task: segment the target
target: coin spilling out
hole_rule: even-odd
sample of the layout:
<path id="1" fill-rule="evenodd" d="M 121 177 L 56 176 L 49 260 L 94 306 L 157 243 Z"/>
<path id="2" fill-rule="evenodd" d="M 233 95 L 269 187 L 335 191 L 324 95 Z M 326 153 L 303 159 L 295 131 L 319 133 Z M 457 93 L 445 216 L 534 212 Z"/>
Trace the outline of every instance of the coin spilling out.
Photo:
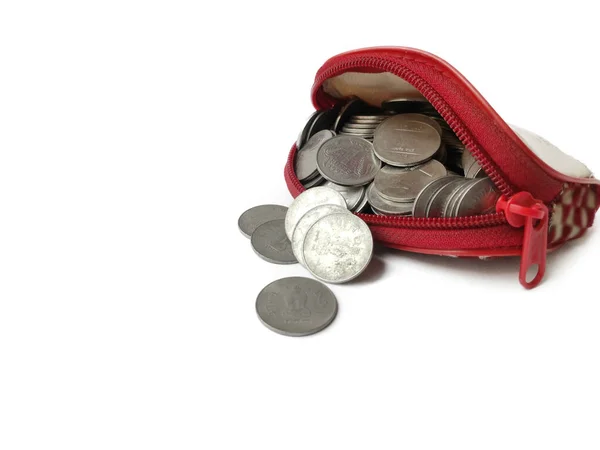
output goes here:
<path id="1" fill-rule="evenodd" d="M 290 241 L 293 234 L 294 229 L 302 216 L 314 207 L 327 204 L 331 204 L 347 208 L 346 202 L 343 196 L 338 192 L 330 188 L 320 186 L 308 190 L 300 194 L 292 203 L 288 209 L 285 219 L 285 232 Z"/>
<path id="2" fill-rule="evenodd" d="M 240 230 L 246 237 L 250 238 L 255 229 L 262 224 L 273 220 L 285 218 L 288 208 L 284 206 L 276 205 L 261 205 L 249 209 L 240 216 L 238 220 L 238 226 Z"/>
<path id="3" fill-rule="evenodd" d="M 334 213 L 347 213 L 348 211 L 343 207 L 336 205 L 320 205 L 310 210 L 305 214 L 302 217 L 297 224 L 294 230 L 291 241 L 292 245 L 292 250 L 296 258 L 300 264 L 304 265 L 303 247 L 306 234 L 315 222 L 328 215 Z"/>
<path id="4" fill-rule="evenodd" d="M 379 110 L 354 97 L 335 111 L 336 117 L 328 131 L 337 135 L 306 147 L 306 156 L 316 154 L 316 162 L 312 161 L 309 169 L 297 174 L 301 182 L 309 192 L 313 186 L 325 185 L 338 191 L 345 197 L 349 211 L 388 216 L 445 217 L 486 214 L 494 211 L 488 203 L 500 195 L 491 181 L 477 183 L 469 180 L 488 179 L 486 173 L 449 124 L 424 97 L 393 98 L 383 102 Z M 363 190 L 343 190 L 359 187 Z"/>
<path id="5" fill-rule="evenodd" d="M 277 219 L 263 224 L 256 228 L 251 237 L 251 245 L 255 252 L 262 258 L 270 262 L 278 264 L 292 264 L 297 262 L 292 250 L 291 243 L 285 233 L 284 219 Z"/>
<path id="6" fill-rule="evenodd" d="M 297 337 L 310 335 L 325 329 L 335 318 L 339 307 L 335 296 L 329 288 L 320 282 L 309 278 L 299 277 L 290 277 L 277 280 L 264 287 L 257 297 L 256 304 L 256 310 L 259 318 L 264 325 L 273 331 L 283 335 Z"/>
<path id="7" fill-rule="evenodd" d="M 322 281 L 333 283 L 343 283 L 355 278 L 363 272 L 371 260 L 373 252 L 373 239 L 369 227 L 359 217 L 346 213 L 333 213 L 321 218 L 315 222 L 306 234 L 303 246 L 303 252 L 304 264 L 311 274 Z"/>

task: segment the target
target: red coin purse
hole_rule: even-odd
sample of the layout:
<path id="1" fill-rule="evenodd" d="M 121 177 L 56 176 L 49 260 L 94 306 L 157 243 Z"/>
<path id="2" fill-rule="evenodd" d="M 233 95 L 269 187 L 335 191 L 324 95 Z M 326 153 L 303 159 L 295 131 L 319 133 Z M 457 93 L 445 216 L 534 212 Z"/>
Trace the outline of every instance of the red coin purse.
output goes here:
<path id="1" fill-rule="evenodd" d="M 420 50 L 397 47 L 382 47 L 350 51 L 331 58 L 318 70 L 311 93 L 313 104 L 317 110 L 327 109 L 352 97 L 357 97 L 369 104 L 379 106 L 383 101 L 406 96 L 422 96 L 431 103 L 474 157 L 502 194 L 496 206 L 496 213 L 476 216 L 449 218 L 424 218 L 381 216 L 369 214 L 358 214 L 369 226 L 375 239 L 386 246 L 419 253 L 465 257 L 493 257 L 521 255 L 519 279 L 524 288 L 536 287 L 544 276 L 547 251 L 556 249 L 569 240 L 581 237 L 592 224 L 599 205 L 599 180 L 595 179 L 585 165 L 564 153 L 544 139 L 526 130 L 509 126 L 494 110 L 481 95 L 457 70 L 436 56 Z M 305 190 L 294 172 L 295 144 L 290 151 L 284 173 L 289 192 L 295 197 Z M 538 270 L 531 279 L 527 278 L 528 270 L 536 265 Z"/>

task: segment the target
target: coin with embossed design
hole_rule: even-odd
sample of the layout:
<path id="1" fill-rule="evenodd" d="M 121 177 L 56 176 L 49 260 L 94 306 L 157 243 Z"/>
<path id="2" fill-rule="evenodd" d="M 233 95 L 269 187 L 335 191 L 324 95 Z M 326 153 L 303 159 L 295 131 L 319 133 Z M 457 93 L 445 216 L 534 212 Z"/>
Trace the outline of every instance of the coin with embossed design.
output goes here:
<path id="1" fill-rule="evenodd" d="M 291 264 L 297 262 L 292 250 L 291 243 L 286 235 L 284 222 L 283 218 L 267 222 L 261 225 L 252 233 L 251 240 L 252 249 L 262 258 L 270 262 L 278 264 Z"/>
<path id="2" fill-rule="evenodd" d="M 336 297 L 330 289 L 321 282 L 306 277 L 290 277 L 277 280 L 264 287 L 257 297 L 256 306 L 257 315 L 265 326 L 275 332 L 288 336 L 297 337 L 310 335 L 320 331 L 327 327 L 335 318 L 338 308 Z"/>
<path id="3" fill-rule="evenodd" d="M 303 255 L 305 266 L 313 276 L 323 281 L 333 283 L 341 283 L 346 282 L 360 275 L 367 267 L 372 257 L 373 251 L 373 239 L 369 227 L 357 216 L 345 213 L 332 213 L 316 221 L 306 234 L 303 246 Z"/>
<path id="4" fill-rule="evenodd" d="M 289 239 L 291 240 L 295 226 L 302 216 L 311 209 L 317 206 L 327 204 L 333 204 L 346 208 L 346 202 L 343 196 L 338 192 L 330 188 L 322 186 L 318 186 L 307 190 L 300 194 L 292 203 L 288 209 L 285 219 L 285 232 Z"/>
<path id="5" fill-rule="evenodd" d="M 328 180 L 337 184 L 348 186 L 358 186 L 365 185 L 372 181 L 381 166 L 381 162 L 376 158 L 373 152 L 373 145 L 365 139 L 356 136 L 342 135 L 330 139 L 322 145 L 317 153 L 317 167 L 320 173 Z"/>
<path id="6" fill-rule="evenodd" d="M 305 214 L 301 218 L 294 229 L 291 241 L 292 245 L 292 250 L 296 258 L 301 265 L 304 265 L 304 262 L 302 250 L 306 234 L 315 222 L 328 214 L 337 213 L 344 213 L 351 214 L 347 209 L 337 205 L 320 205 L 310 210 Z"/>

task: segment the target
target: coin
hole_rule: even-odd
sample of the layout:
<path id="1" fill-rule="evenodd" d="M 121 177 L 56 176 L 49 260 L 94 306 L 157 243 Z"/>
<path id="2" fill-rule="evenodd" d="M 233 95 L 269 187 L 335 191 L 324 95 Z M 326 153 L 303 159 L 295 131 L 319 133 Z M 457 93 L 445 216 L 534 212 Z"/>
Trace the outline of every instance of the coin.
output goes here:
<path id="1" fill-rule="evenodd" d="M 333 183 L 327 180 L 322 186 L 328 187 L 335 190 L 341 194 L 346 201 L 347 208 L 351 211 L 355 210 L 360 203 L 363 198 L 365 194 L 365 188 L 362 186 L 343 186 Z"/>
<path id="2" fill-rule="evenodd" d="M 308 189 L 322 184 L 325 180 L 318 172 L 317 175 L 309 180 L 302 183 L 306 189 Z"/>
<path id="3" fill-rule="evenodd" d="M 305 336 L 321 331 L 332 323 L 337 313 L 338 305 L 335 296 L 327 286 L 313 279 L 302 277 L 290 277 L 277 280 L 264 287 L 257 297 L 256 304 L 257 315 L 262 323 L 268 328 L 275 332 L 288 336 L 298 337 Z"/>
<path id="4" fill-rule="evenodd" d="M 312 136 L 301 149 L 297 151 L 295 162 L 295 171 L 298 178 L 301 182 L 309 180 L 313 176 L 318 175 L 316 160 L 317 151 L 322 144 L 334 136 L 333 132 L 329 130 L 322 130 Z"/>
<path id="5" fill-rule="evenodd" d="M 474 215 L 489 214 L 495 212 L 496 204 L 500 195 L 491 179 L 487 178 L 479 178 L 470 183 L 458 202 L 453 213 L 454 217 L 470 216 Z"/>
<path id="6" fill-rule="evenodd" d="M 238 226 L 240 230 L 246 237 L 250 238 L 255 229 L 262 224 L 273 220 L 285 218 L 288 208 L 280 205 L 272 205 L 262 205 L 251 208 L 244 212 L 238 219 Z"/>
<path id="7" fill-rule="evenodd" d="M 291 241 L 292 245 L 292 250 L 296 258 L 301 265 L 304 265 L 304 262 L 302 250 L 306 234 L 315 222 L 326 215 L 334 213 L 344 213 L 351 214 L 348 210 L 340 206 L 334 205 L 320 205 L 310 210 L 300 218 L 294 230 Z"/>
<path id="8" fill-rule="evenodd" d="M 413 209 L 413 203 L 407 202 L 402 203 L 398 202 L 393 202 L 382 197 L 376 190 L 374 183 L 371 183 L 367 190 L 367 194 L 368 202 L 374 211 L 386 215 L 410 215 Z"/>
<path id="9" fill-rule="evenodd" d="M 439 190 L 439 189 L 456 177 L 441 177 L 430 182 L 422 189 L 415 199 L 413 211 L 413 216 L 422 218 L 427 217 L 427 209 L 433 197 Z M 464 179 L 459 176 L 460 181 Z"/>
<path id="10" fill-rule="evenodd" d="M 376 158 L 373 152 L 373 145 L 366 140 L 359 137 L 351 136 L 336 136 L 323 144 L 319 149 L 317 156 L 317 167 L 320 173 L 328 180 L 340 185 L 349 186 L 358 186 L 367 184 L 372 181 L 381 166 L 381 162 Z"/>
<path id="11" fill-rule="evenodd" d="M 305 266 L 313 276 L 325 282 L 342 283 L 351 280 L 362 273 L 372 258 L 373 248 L 373 240 L 369 228 L 361 219 L 354 215 L 343 213 L 335 213 L 326 216 L 317 221 L 306 234 L 303 247 Z"/>
<path id="12" fill-rule="evenodd" d="M 263 224 L 256 228 L 251 237 L 251 245 L 255 252 L 262 258 L 270 262 L 278 264 L 290 264 L 298 262 L 293 253 L 290 240 L 287 237 L 285 231 L 285 223 L 284 219 L 277 219 Z"/>
<path id="13" fill-rule="evenodd" d="M 325 204 L 333 204 L 346 208 L 346 203 L 343 196 L 338 192 L 330 188 L 319 186 L 305 191 L 298 196 L 292 203 L 288 209 L 285 219 L 285 232 L 289 239 L 291 239 L 295 226 L 302 216 L 311 209 L 317 206 Z"/>
<path id="14" fill-rule="evenodd" d="M 433 180 L 447 175 L 446 167 L 436 160 L 431 160 L 426 163 L 412 168 L 406 169 L 389 166 L 384 166 L 377 174 L 374 180 L 374 184 L 379 194 L 383 197 L 389 200 L 399 202 L 412 202 L 424 187 Z"/>
<path id="15" fill-rule="evenodd" d="M 465 179 L 462 177 L 456 177 L 452 180 L 449 180 L 449 177 L 445 177 L 443 186 L 440 187 L 430 198 L 426 208 L 426 217 L 430 217 L 435 218 L 444 217 L 444 209 L 449 196 L 460 186 L 464 185 Z"/>
<path id="16" fill-rule="evenodd" d="M 391 117 L 380 124 L 375 132 L 373 144 L 376 156 L 384 162 L 391 165 L 401 167 L 413 166 L 428 160 L 437 152 L 441 144 L 441 137 L 436 128 L 423 119 L 417 118 L 413 115 L 406 116 L 402 114 Z"/>

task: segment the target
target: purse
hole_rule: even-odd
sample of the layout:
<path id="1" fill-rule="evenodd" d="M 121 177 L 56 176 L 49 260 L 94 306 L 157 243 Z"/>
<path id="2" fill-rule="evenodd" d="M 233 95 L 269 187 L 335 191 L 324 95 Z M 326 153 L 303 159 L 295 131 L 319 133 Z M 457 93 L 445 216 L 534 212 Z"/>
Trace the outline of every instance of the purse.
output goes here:
<path id="1" fill-rule="evenodd" d="M 479 164 L 501 194 L 494 213 L 474 216 L 443 218 L 402 217 L 357 213 L 370 227 L 374 239 L 389 247 L 412 252 L 459 257 L 476 257 L 483 258 L 521 255 L 519 279 L 524 288 L 533 288 L 541 282 L 545 272 L 547 251 L 555 250 L 567 241 L 581 237 L 592 224 L 599 205 L 599 182 L 586 166 L 542 138 L 526 130 L 508 125 L 466 79 L 448 63 L 429 53 L 416 49 L 397 47 L 379 47 L 362 49 L 339 54 L 326 61 L 317 72 L 311 93 L 313 104 L 317 110 L 331 109 L 355 96 L 370 105 L 379 107 L 382 102 L 401 97 L 424 98 L 433 106 Z M 293 144 L 283 172 L 289 191 L 295 197 L 305 190 L 295 173 L 296 144 Z"/>

